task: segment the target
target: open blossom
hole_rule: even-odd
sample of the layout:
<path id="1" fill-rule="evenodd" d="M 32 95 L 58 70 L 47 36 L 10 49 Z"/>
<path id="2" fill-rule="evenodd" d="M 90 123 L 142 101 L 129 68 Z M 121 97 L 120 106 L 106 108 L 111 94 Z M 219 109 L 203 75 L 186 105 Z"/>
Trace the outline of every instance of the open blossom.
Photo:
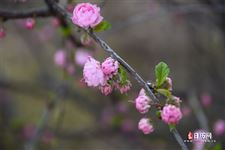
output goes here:
<path id="1" fill-rule="evenodd" d="M 139 121 L 138 126 L 138 128 L 140 131 L 141 129 L 144 134 L 149 134 L 154 131 L 154 129 L 152 125 L 152 123 L 151 125 L 149 119 L 145 118 L 143 118 Z"/>
<path id="2" fill-rule="evenodd" d="M 83 49 L 78 49 L 76 52 L 75 57 L 75 61 L 78 65 L 83 66 L 84 66 L 84 65 L 88 59 L 89 55 L 90 56 L 92 55 L 87 51 Z"/>
<path id="3" fill-rule="evenodd" d="M 86 28 L 92 27 L 92 28 L 99 24 L 103 19 L 103 18 L 100 14 L 100 8 L 93 4 L 89 3 L 81 3 L 77 5 L 76 6 L 73 11 L 72 22 L 77 25 L 81 27 Z"/>
<path id="4" fill-rule="evenodd" d="M 35 20 L 33 18 L 30 18 L 26 19 L 25 23 L 25 27 L 28 29 L 33 29 L 33 28 L 35 25 Z"/>
<path id="5" fill-rule="evenodd" d="M 141 90 L 138 96 L 135 100 L 135 104 L 136 108 L 139 112 L 143 114 L 148 112 L 149 108 L 150 108 L 150 104 L 151 100 L 146 94 L 144 89 L 141 89 Z"/>
<path id="6" fill-rule="evenodd" d="M 102 86 L 100 86 L 101 93 L 107 96 L 107 95 L 111 94 L 111 93 L 113 89 L 111 85 L 107 84 L 106 84 Z"/>
<path id="7" fill-rule="evenodd" d="M 225 121 L 223 120 L 217 120 L 214 125 L 213 129 L 215 134 L 219 136 L 224 134 L 225 132 Z"/>
<path id="8" fill-rule="evenodd" d="M 61 67 L 65 67 L 67 59 L 66 61 L 67 58 L 66 53 L 64 50 L 59 50 L 55 52 L 54 56 L 54 60 L 55 64 Z"/>
<path id="9" fill-rule="evenodd" d="M 83 73 L 83 75 L 85 83 L 87 83 L 88 86 L 96 87 L 100 85 L 104 85 L 105 84 L 105 80 L 103 71 L 101 69 L 100 62 L 96 61 L 94 58 L 90 57 L 89 57 L 84 66 Z"/>
<path id="10" fill-rule="evenodd" d="M 110 57 L 108 57 L 102 64 L 102 69 L 105 75 L 109 78 L 113 77 L 112 76 L 117 74 L 118 72 L 119 65 L 118 61 L 115 60 Z"/>
<path id="11" fill-rule="evenodd" d="M 168 124 L 177 124 L 182 117 L 182 114 L 180 108 L 177 107 L 173 105 L 167 104 L 169 105 L 166 105 L 164 106 L 162 111 L 161 112 L 161 117 L 164 122 Z"/>

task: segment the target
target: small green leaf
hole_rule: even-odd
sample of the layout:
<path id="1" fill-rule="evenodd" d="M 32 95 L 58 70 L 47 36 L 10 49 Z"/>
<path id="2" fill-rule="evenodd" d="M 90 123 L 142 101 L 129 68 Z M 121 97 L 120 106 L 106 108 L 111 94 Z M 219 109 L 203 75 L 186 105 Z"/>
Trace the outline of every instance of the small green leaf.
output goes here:
<path id="1" fill-rule="evenodd" d="M 161 118 L 161 111 L 156 111 L 156 116 L 159 118 Z"/>
<path id="2" fill-rule="evenodd" d="M 176 125 L 174 124 L 170 124 L 169 127 L 170 131 L 174 131 L 172 130 L 176 129 Z"/>
<path id="3" fill-rule="evenodd" d="M 118 74 L 119 72 L 120 83 L 123 85 L 127 83 L 128 77 L 127 73 L 123 67 L 121 65 L 119 68 Z"/>
<path id="4" fill-rule="evenodd" d="M 155 70 L 156 82 L 156 86 L 158 87 L 162 85 L 166 79 L 166 78 L 169 74 L 170 70 L 167 64 L 163 62 L 160 62 L 160 63 L 156 65 Z"/>
<path id="5" fill-rule="evenodd" d="M 95 27 L 94 27 L 93 31 L 95 32 L 99 32 L 107 30 L 111 28 L 111 24 L 110 23 L 106 21 L 103 21 L 100 23 Z"/>
<path id="6" fill-rule="evenodd" d="M 157 89 L 158 92 L 163 95 L 169 98 L 171 96 L 171 92 L 169 90 L 165 89 Z"/>
<path id="7" fill-rule="evenodd" d="M 61 28 L 62 33 L 64 37 L 66 37 L 71 34 L 72 31 L 70 27 L 65 27 Z"/>

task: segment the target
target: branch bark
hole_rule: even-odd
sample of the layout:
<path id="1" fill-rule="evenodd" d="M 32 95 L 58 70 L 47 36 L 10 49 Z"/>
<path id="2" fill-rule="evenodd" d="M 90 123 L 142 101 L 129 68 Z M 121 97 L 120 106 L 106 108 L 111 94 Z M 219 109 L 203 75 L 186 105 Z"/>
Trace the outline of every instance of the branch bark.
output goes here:
<path id="1" fill-rule="evenodd" d="M 52 16 L 51 11 L 50 13 L 49 9 L 45 8 L 37 8 L 39 9 L 35 8 L 37 9 L 32 9 L 24 11 L 19 11 L 5 10 L 1 10 L 0 8 L 0 18 L 3 18 L 3 20 L 12 19 L 19 19 L 31 17 L 47 17 Z"/>

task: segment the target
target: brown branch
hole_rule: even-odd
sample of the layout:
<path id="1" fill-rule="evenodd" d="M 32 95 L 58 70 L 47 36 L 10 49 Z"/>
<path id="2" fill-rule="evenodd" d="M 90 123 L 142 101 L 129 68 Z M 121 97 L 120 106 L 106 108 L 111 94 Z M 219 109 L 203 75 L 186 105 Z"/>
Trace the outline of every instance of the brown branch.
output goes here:
<path id="1" fill-rule="evenodd" d="M 156 102 L 158 102 L 158 100 L 151 90 L 152 87 L 146 82 L 144 80 L 132 67 L 115 52 L 106 42 L 101 39 L 94 33 L 89 29 L 81 29 L 83 30 L 91 36 L 102 48 L 121 64 L 130 74 L 147 92 L 150 97 Z M 63 9 L 53 0 L 45 0 L 46 4 L 48 5 L 49 9 L 58 15 L 71 20 L 71 14 L 68 13 Z M 188 148 L 181 137 L 177 130 L 173 130 L 171 131 L 175 137 L 176 140 L 183 150 L 188 150 Z"/>
<path id="2" fill-rule="evenodd" d="M 5 10 L 1 10 L 0 8 L 0 18 L 3 18 L 3 20 L 12 19 L 18 19 L 32 17 L 47 17 L 52 16 L 51 11 L 50 13 L 49 9 L 45 8 L 37 8 L 39 9 L 35 8 L 37 9 L 31 9 L 24 11 L 19 11 Z"/>

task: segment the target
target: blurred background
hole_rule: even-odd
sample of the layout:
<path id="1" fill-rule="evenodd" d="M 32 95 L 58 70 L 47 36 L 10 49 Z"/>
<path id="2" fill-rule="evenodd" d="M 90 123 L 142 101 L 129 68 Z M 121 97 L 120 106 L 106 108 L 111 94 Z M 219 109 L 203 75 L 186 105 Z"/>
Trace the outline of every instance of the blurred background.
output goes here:
<path id="1" fill-rule="evenodd" d="M 153 111 L 149 115 L 154 120 L 155 131 L 151 134 L 146 136 L 136 127 L 141 116 L 130 101 L 136 98 L 141 87 L 130 77 L 132 84 L 132 89 L 126 95 L 122 95 L 118 92 L 114 92 L 109 96 L 103 96 L 99 90 L 86 87 L 82 82 L 82 56 L 89 54 L 102 62 L 108 55 L 89 38 L 83 46 L 74 45 L 66 33 L 68 28 L 64 28 L 60 25 L 60 21 L 53 17 L 34 18 L 35 25 L 31 30 L 26 27 L 27 19 L 16 19 L 0 22 L 0 28 L 4 30 L 6 36 L 0 40 L 0 150 L 15 150 L 33 147 L 37 149 L 88 150 L 143 150 L 152 149 L 156 150 L 173 149 L 180 149 L 173 136 L 169 131 L 168 127 L 155 116 Z M 194 143 L 186 143 L 192 149 L 212 149 L 219 150 L 225 149 L 225 36 L 225 0 L 219 0 L 103 0 L 88 1 L 102 6 L 101 13 L 104 18 L 112 24 L 112 29 L 98 34 L 101 38 L 108 42 L 110 46 L 130 64 L 145 80 L 154 81 L 154 67 L 158 62 L 163 61 L 167 63 L 171 69 L 170 76 L 173 80 L 173 92 L 183 100 L 181 106 L 183 114 L 183 118 L 177 128 L 185 140 L 189 131 L 204 130 L 211 132 L 216 143 L 205 143 L 204 148 L 199 147 Z M 18 12 L 39 8 L 47 8 L 44 0 L 0 0 L 0 10 Z M 65 68 L 56 63 L 54 59 L 59 51 L 65 51 L 69 56 L 69 65 Z M 60 0 L 60 4 L 70 11 L 80 1 L 76 0 L 68 1 Z M 80 41 L 80 37 L 86 36 L 81 31 L 77 32 L 73 25 L 68 24 L 76 38 Z"/>

